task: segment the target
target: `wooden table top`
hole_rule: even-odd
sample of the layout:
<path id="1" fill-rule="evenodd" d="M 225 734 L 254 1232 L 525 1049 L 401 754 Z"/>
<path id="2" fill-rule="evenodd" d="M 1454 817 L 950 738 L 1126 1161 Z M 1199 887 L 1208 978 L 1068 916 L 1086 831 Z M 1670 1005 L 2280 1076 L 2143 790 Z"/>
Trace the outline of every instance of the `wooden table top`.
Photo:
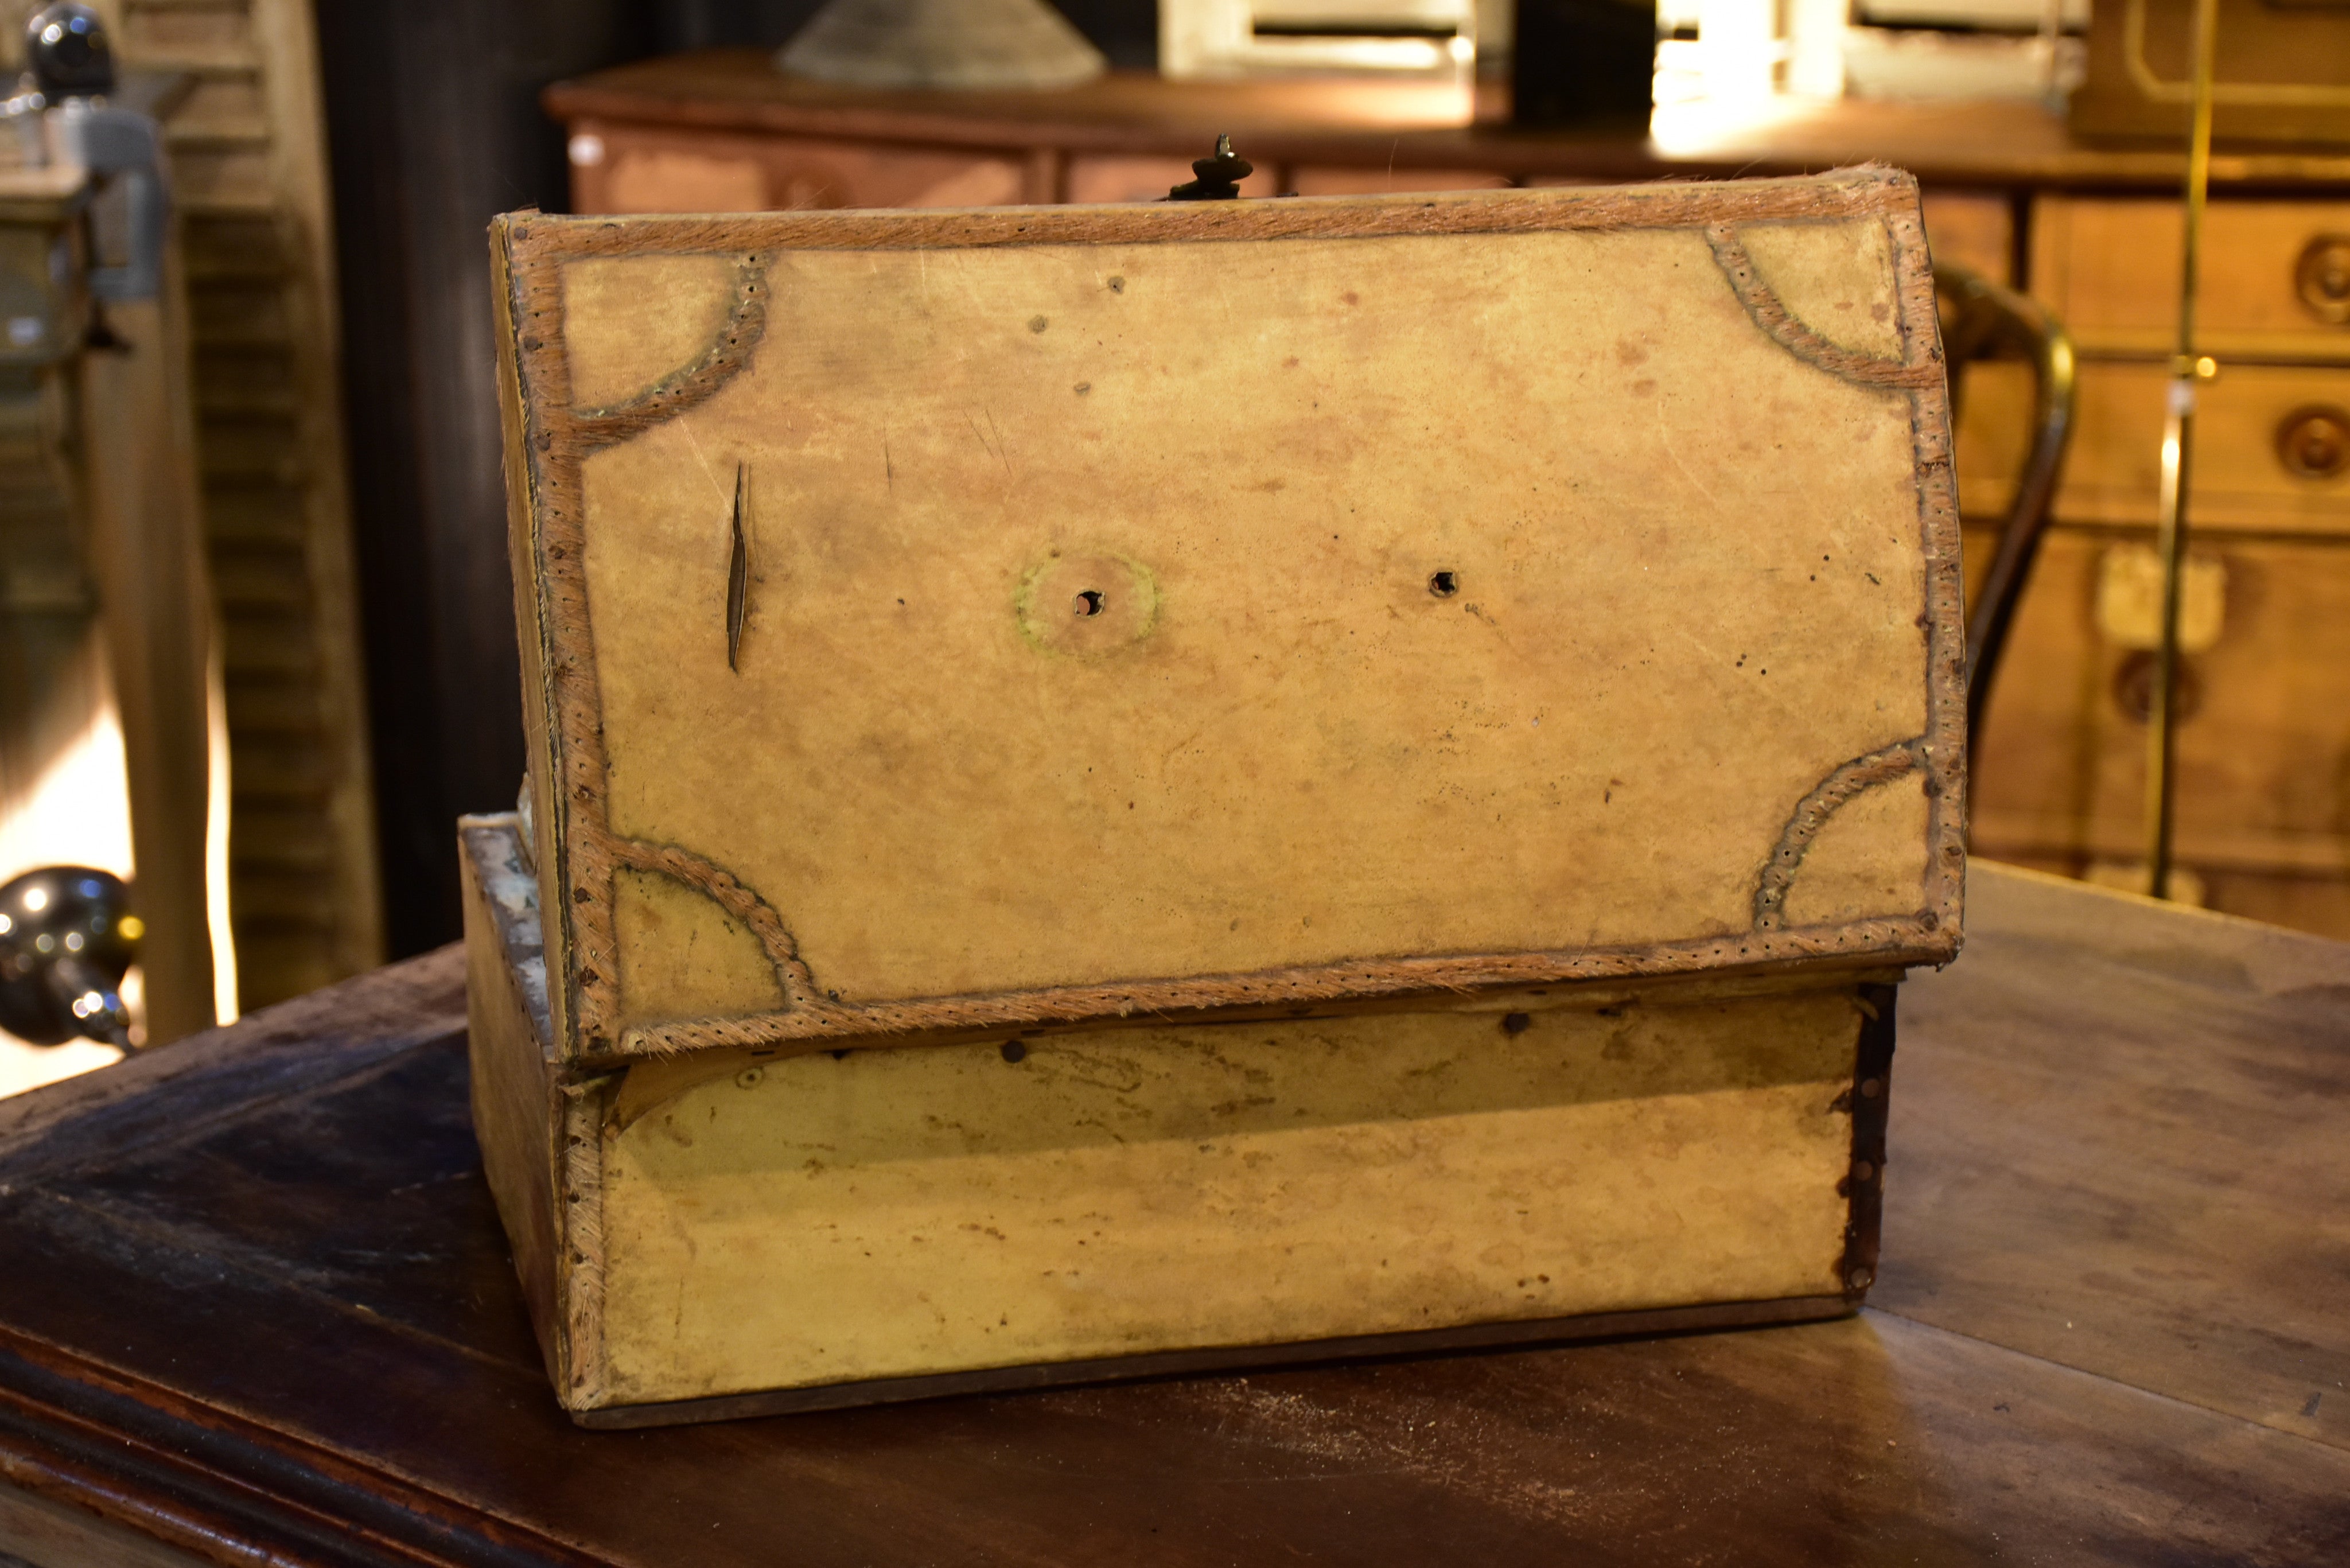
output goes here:
<path id="1" fill-rule="evenodd" d="M 466 1111 L 461 956 L 447 949 L 0 1108 L 0 1550 L 38 1563 L 647 1564 L 1152 1563 L 2341 1564 L 2350 1549 L 2350 946 L 1978 865 L 1964 957 L 1904 991 L 1881 1282 L 1861 1316 L 1823 1324 L 1200 1377 L 639 1432 L 589 1433 L 569 1426 L 550 1397 L 482 1178 Z"/>
<path id="2" fill-rule="evenodd" d="M 1872 160 L 1907 168 L 1930 185 L 2042 185 L 2176 193 L 2183 182 L 2185 151 L 2155 144 L 2097 146 L 2073 138 L 2061 117 L 2030 101 L 1891 102 L 1783 99 L 1732 112 L 1703 102 L 1659 110 L 1649 136 L 1525 130 L 1507 124 L 1506 94 L 1480 99 L 1451 87 L 1341 80 L 1173 82 L 1149 72 L 1113 72 L 1087 85 L 1051 92 L 930 92 L 856 88 L 786 77 L 774 68 L 767 50 L 711 49 L 636 62 L 553 85 L 543 97 L 548 113 L 565 122 L 605 120 L 677 128 L 1019 151 L 1038 146 L 1083 152 L 1199 158 L 1218 131 L 1231 131 L 1241 152 L 1264 165 L 1326 164 L 1487 171 L 1523 180 L 1559 178 L 1618 181 L 1812 172 Z M 2220 148 L 2210 168 L 2215 191 L 2350 189 L 2350 150 L 2249 145 Z"/>

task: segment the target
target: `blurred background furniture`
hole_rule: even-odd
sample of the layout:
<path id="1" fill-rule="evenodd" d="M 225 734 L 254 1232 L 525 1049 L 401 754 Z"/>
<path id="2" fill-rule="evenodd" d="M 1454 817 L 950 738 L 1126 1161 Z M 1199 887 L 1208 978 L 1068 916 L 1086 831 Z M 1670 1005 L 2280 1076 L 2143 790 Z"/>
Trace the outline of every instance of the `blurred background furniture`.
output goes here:
<path id="1" fill-rule="evenodd" d="M 2343 78 L 2350 58 L 2350 16 L 2326 0 L 2218 0 L 2213 101 L 2215 137 L 2350 146 L 2350 83 Z M 2088 31 L 2084 78 L 2068 104 L 2072 125 L 2087 133 L 2185 138 L 2192 99 L 2195 0 L 2098 0 Z"/>
<path id="2" fill-rule="evenodd" d="M 183 508 L 193 543 L 198 620 L 218 647 L 212 657 L 116 591 L 126 622 L 143 626 L 199 683 L 213 665 L 217 713 L 198 702 L 192 723 L 220 730 L 224 816 L 213 827 L 222 956 L 235 980 L 218 1000 L 226 1015 L 311 989 L 379 962 L 384 953 L 348 499 L 333 260 L 314 45 L 307 0 L 103 0 L 99 5 L 125 78 L 173 84 L 155 106 L 163 124 L 177 236 L 167 292 L 185 301 L 185 318 L 167 313 L 182 430 L 176 446 L 157 444 L 129 402 L 132 389 L 82 378 L 93 498 L 152 454 L 176 453 L 177 472 L 148 477 L 149 493 Z M 172 964 L 170 849 L 141 841 L 137 898 L 152 920 L 142 969 L 163 1039 L 212 1021 L 213 1002 L 172 1024 L 175 982 L 156 990 L 157 966 Z M 35 3 L 0 5 L 0 57 L 20 66 L 22 22 Z M 25 865 L 75 857 L 70 845 L 11 846 Z M 36 788 L 56 757 L 15 747 Z M 120 540 L 92 552 L 100 575 L 126 553 Z M 120 355 L 89 357 L 92 376 L 114 375 Z M 183 692 L 155 707 L 157 715 L 181 715 Z M 116 333 L 140 353 L 140 335 L 123 326 Z M 130 722 L 124 740 L 138 746 L 142 722 Z M 149 766 L 130 769 L 134 794 Z M 140 697 L 124 688 L 125 716 Z"/>
<path id="3" fill-rule="evenodd" d="M 0 841 L 12 863 L 0 869 L 24 902 L 0 914 L 10 933 L 44 918 L 62 883 L 22 884 L 15 874 L 47 862 L 93 860 L 92 877 L 137 866 L 145 929 L 140 985 L 113 1044 L 169 1041 L 211 1025 L 234 982 L 222 909 L 225 845 L 213 603 L 198 507 L 184 297 L 155 115 L 185 94 L 185 83 L 161 77 L 120 81 L 90 17 L 57 49 L 45 50 L 36 86 L 9 101 L 0 181 Z M 12 971 L 78 955 L 26 950 L 8 954 Z M 91 933 L 69 929 L 31 939 L 79 949 Z"/>
<path id="4" fill-rule="evenodd" d="M 165 122 L 184 244 L 203 514 L 218 609 L 230 760 L 229 906 L 243 1007 L 261 1006 L 374 966 L 385 953 L 352 547 L 334 244 L 312 15 L 308 0 L 115 0 L 117 46 L 127 68 L 186 74 L 194 88 Z"/>
<path id="5" fill-rule="evenodd" d="M 2043 103 L 1773 99 L 1736 108 L 1706 99 L 1659 108 L 1650 136 L 1538 133 L 1512 127 L 1490 82 L 1475 119 L 1448 89 L 1350 80 L 1177 82 L 1126 72 L 1059 94 L 888 94 L 792 82 L 749 49 L 704 51 L 628 65 L 556 85 L 545 102 L 567 130 L 574 209 L 588 212 L 1155 199 L 1224 130 L 1257 166 L 1245 195 L 1774 174 L 1879 158 L 1918 173 L 1937 254 L 2029 296 L 2069 331 L 2077 348 L 2077 418 L 2033 583 L 2016 614 L 1981 755 L 1973 819 L 1977 852 L 2128 886 L 2137 869 L 2153 622 L 2145 587 L 2156 502 L 2165 336 L 2176 307 L 2182 151 L 2084 143 Z M 2223 909 L 2350 936 L 2350 154 L 2267 147 L 2218 156 L 2201 317 L 2219 368 L 2199 423 L 2187 718 L 2181 732 L 2178 854 L 2204 900 Z M 1972 570 L 1987 567 L 2033 440 L 2033 368 L 2020 359 L 1971 369 L 1958 454 Z"/>
<path id="6" fill-rule="evenodd" d="M 829 0 L 774 57 L 777 69 L 810 79 L 898 88 L 1050 89 L 1076 85 L 1099 75 L 1107 64 L 1099 51 L 1045 0 Z"/>
<path id="7" fill-rule="evenodd" d="M 1465 83 L 1474 76 L 1480 9 L 1479 0 L 1160 0 L 1159 70 L 1178 81 L 1336 69 Z"/>

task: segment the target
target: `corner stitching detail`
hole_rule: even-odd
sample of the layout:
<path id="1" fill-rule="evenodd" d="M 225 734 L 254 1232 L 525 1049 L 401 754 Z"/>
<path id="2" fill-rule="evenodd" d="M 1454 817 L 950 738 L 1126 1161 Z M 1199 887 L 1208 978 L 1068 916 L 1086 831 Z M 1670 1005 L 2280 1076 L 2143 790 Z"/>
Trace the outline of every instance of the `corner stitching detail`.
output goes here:
<path id="1" fill-rule="evenodd" d="M 1760 330 L 1796 358 L 1852 383 L 1879 389 L 1916 389 L 1939 384 L 1944 373 L 1937 357 L 1917 364 L 1865 354 L 1835 345 L 1794 316 L 1769 286 L 1731 224 L 1710 224 L 1703 231 L 1713 258 L 1743 309 Z"/>
<path id="2" fill-rule="evenodd" d="M 1928 772 L 1924 751 L 1926 737 L 1919 735 L 1849 760 L 1834 769 L 1797 804 L 1758 877 L 1753 901 L 1753 930 L 1777 930 L 1783 927 L 1783 906 L 1809 847 L 1837 810 L 1861 793 L 1914 771 Z"/>
<path id="3" fill-rule="evenodd" d="M 723 324 L 699 358 L 639 394 L 616 404 L 570 410 L 571 436 L 582 452 L 618 443 L 701 404 L 724 387 L 747 363 L 764 337 L 767 310 L 769 257 L 759 253 L 743 256 L 737 265 L 733 301 Z"/>
<path id="4" fill-rule="evenodd" d="M 736 877 L 706 857 L 673 846 L 658 846 L 616 837 L 611 841 L 610 857 L 613 867 L 661 874 L 706 896 L 751 929 L 775 972 L 786 1002 L 786 1011 L 799 1011 L 816 1005 L 817 992 L 811 973 L 797 952 L 795 939 L 776 910 Z"/>

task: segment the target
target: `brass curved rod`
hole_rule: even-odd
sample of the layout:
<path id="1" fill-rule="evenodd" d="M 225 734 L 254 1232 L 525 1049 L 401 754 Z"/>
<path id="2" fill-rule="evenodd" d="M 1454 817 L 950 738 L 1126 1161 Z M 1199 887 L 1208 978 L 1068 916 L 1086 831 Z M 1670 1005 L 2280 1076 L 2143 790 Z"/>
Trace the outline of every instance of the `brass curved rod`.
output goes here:
<path id="1" fill-rule="evenodd" d="M 1954 418 L 1964 363 L 1982 358 L 2022 358 L 2032 365 L 2034 381 L 2031 449 L 2001 529 L 1999 543 L 1968 620 L 1965 670 L 1970 771 L 1977 756 L 1991 689 L 2014 616 L 2044 535 L 2073 430 L 2076 399 L 2076 357 L 2072 340 L 2061 323 L 2030 297 L 1954 264 L 1936 265 L 1936 292 L 1950 312 L 1944 333 L 1946 354 L 1952 370 Z"/>

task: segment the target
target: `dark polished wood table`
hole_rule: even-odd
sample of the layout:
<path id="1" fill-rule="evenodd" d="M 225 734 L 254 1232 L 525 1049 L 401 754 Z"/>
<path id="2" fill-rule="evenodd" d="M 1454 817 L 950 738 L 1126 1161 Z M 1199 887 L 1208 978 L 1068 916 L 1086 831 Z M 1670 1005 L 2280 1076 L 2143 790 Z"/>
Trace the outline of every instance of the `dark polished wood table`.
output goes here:
<path id="1" fill-rule="evenodd" d="M 1834 1324 L 1200 1377 L 619 1434 L 574 1429 L 551 1398 L 480 1171 L 466 1110 L 461 959 L 453 949 L 391 968 L 123 1065 L 0 1105 L 0 1558 L 56 1564 L 2339 1564 L 2350 1562 L 2350 947 L 1979 865 L 1963 959 L 1905 992 L 1881 1282 L 1860 1316 Z"/>

